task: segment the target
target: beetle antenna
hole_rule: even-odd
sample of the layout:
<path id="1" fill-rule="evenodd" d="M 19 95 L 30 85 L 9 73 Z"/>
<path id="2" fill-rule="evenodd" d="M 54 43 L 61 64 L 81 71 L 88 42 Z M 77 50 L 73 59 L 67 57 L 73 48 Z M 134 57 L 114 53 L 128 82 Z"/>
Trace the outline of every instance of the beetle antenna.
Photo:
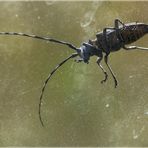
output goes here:
<path id="1" fill-rule="evenodd" d="M 66 45 L 72 49 L 76 51 L 78 51 L 78 49 L 72 44 L 68 42 L 63 41 L 52 38 L 47 37 L 43 37 L 35 35 L 32 35 L 24 33 L 12 32 L 0 32 L 0 35 L 13 35 L 20 36 L 24 36 L 32 38 L 40 39 L 41 40 L 45 40 L 50 42 L 54 42 L 60 44 Z"/>
<path id="2" fill-rule="evenodd" d="M 78 56 L 78 53 L 74 53 L 68 57 L 58 64 L 51 72 L 45 81 L 43 87 L 42 86 L 42 91 L 40 96 L 39 107 L 39 113 L 38 111 L 39 115 L 39 118 L 42 125 L 43 127 L 44 125 L 41 115 L 41 110 L 42 100 L 45 89 L 48 82 L 52 76 L 57 70 L 59 67 L 60 67 L 66 62 L 70 59 L 75 57 Z"/>

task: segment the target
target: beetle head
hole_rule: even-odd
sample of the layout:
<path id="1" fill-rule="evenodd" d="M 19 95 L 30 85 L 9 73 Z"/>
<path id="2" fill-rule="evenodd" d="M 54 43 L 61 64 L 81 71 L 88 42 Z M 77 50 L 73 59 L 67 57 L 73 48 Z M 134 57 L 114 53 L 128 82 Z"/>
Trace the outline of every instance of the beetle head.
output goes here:
<path id="1" fill-rule="evenodd" d="M 83 43 L 82 46 L 81 45 L 79 49 L 78 47 L 78 53 L 81 59 L 86 63 L 88 63 L 88 62 L 90 58 L 90 56 L 94 55 L 93 54 L 93 50 L 94 48 L 91 44 L 87 43 Z"/>

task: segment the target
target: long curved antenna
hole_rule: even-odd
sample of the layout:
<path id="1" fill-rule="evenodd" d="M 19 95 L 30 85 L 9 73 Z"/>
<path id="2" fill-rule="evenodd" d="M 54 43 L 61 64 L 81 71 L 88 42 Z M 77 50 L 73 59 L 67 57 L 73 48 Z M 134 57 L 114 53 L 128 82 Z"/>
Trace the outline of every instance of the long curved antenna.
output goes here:
<path id="1" fill-rule="evenodd" d="M 47 37 L 43 37 L 35 35 L 26 34 L 24 33 L 10 32 L 0 32 L 0 35 L 13 35 L 24 36 L 28 37 L 33 38 L 44 40 L 57 43 L 61 44 L 66 45 L 72 49 L 76 51 L 78 51 L 78 49 L 72 44 L 68 42 L 62 41 L 55 39 Z"/>
<path id="2" fill-rule="evenodd" d="M 42 121 L 41 114 L 41 108 L 42 102 L 43 94 L 45 90 L 45 88 L 52 75 L 56 72 L 56 70 L 60 67 L 66 62 L 70 59 L 75 57 L 78 56 L 78 53 L 74 53 L 68 57 L 58 64 L 51 72 L 47 78 L 44 83 L 40 97 L 39 108 L 39 118 L 42 125 L 43 126 L 44 126 L 43 119 Z"/>

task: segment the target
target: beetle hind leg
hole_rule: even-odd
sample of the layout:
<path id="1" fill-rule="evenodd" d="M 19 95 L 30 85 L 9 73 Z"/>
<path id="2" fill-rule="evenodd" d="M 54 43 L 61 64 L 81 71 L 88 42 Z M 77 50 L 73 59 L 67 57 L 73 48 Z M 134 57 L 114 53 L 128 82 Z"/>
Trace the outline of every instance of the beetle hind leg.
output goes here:
<path id="1" fill-rule="evenodd" d="M 144 47 L 134 46 L 127 46 L 129 47 L 124 46 L 123 48 L 126 50 L 138 49 L 143 50 L 148 50 L 148 48 Z"/>
<path id="2" fill-rule="evenodd" d="M 104 58 L 106 64 L 108 68 L 111 73 L 115 83 L 115 89 L 117 87 L 118 83 L 118 82 L 114 73 L 113 72 L 113 71 L 108 63 L 108 54 L 106 54 Z"/>

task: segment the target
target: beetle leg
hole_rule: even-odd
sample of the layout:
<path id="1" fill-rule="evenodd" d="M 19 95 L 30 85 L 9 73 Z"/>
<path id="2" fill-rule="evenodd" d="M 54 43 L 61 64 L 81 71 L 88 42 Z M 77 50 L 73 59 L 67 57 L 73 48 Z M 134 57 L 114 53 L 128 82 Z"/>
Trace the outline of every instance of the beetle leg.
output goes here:
<path id="1" fill-rule="evenodd" d="M 115 25 L 115 28 L 118 29 L 119 29 L 119 22 L 124 28 L 125 24 L 118 19 L 115 19 L 115 23 L 114 21 Z"/>
<path id="2" fill-rule="evenodd" d="M 124 46 L 122 47 L 126 50 L 138 49 L 143 50 L 148 50 L 148 48 L 144 47 L 134 46 L 127 46 L 129 47 Z"/>
<path id="3" fill-rule="evenodd" d="M 116 30 L 116 32 L 119 28 L 119 23 L 124 26 L 123 27 L 126 25 L 119 20 L 120 19 L 115 19 L 114 26 L 115 27 L 111 27 L 105 28 L 104 27 L 103 34 L 106 35 L 106 30 L 108 29 L 112 30 Z"/>
<path id="4" fill-rule="evenodd" d="M 99 67 L 100 67 L 103 72 L 105 76 L 105 78 L 100 82 L 102 83 L 106 82 L 107 78 L 108 78 L 108 74 L 107 73 L 101 64 L 102 63 L 100 63 L 103 57 L 102 56 L 97 58 L 97 63 Z"/>
<path id="5" fill-rule="evenodd" d="M 119 22 L 123 27 L 124 29 L 125 25 L 125 24 L 118 19 L 115 19 L 115 23 L 114 21 L 115 25 L 114 23 L 115 27 L 117 36 L 119 39 L 120 40 L 122 41 L 120 42 L 124 42 L 124 40 L 121 34 L 121 31 L 119 27 Z"/>
<path id="6" fill-rule="evenodd" d="M 106 35 L 106 31 L 107 29 L 114 30 L 115 30 L 119 39 L 121 39 L 122 42 L 123 40 L 123 39 L 120 33 L 119 22 L 124 28 L 125 26 L 125 24 L 118 19 L 115 19 L 114 23 L 114 27 L 105 28 L 103 31 L 103 34 L 105 38 L 105 41 L 107 39 Z"/>
<path id="7" fill-rule="evenodd" d="M 115 89 L 117 87 L 118 83 L 118 82 L 115 75 L 112 70 L 109 64 L 108 63 L 108 54 L 106 54 L 104 58 L 106 64 L 111 73 L 115 83 Z"/>

